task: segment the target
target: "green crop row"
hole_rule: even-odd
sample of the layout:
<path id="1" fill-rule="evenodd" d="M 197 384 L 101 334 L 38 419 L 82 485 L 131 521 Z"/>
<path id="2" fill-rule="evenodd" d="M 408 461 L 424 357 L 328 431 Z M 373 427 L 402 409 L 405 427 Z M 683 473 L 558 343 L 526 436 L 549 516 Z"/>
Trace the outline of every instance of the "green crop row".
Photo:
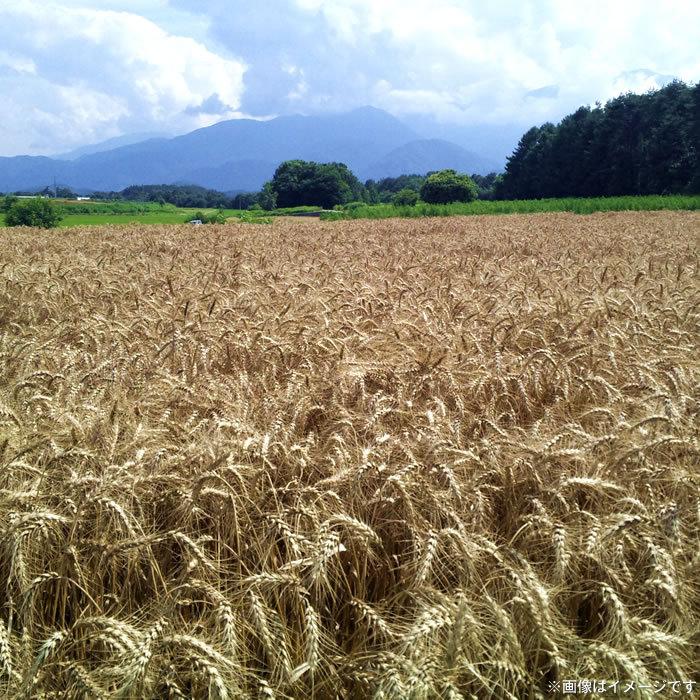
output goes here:
<path id="1" fill-rule="evenodd" d="M 430 216 L 438 216 L 507 214 L 553 212 L 570 212 L 580 214 L 610 211 L 685 210 L 700 210 L 700 195 L 652 195 L 591 198 L 574 198 L 523 200 L 478 200 L 467 203 L 456 203 L 441 205 L 420 202 L 414 206 L 397 206 L 390 204 L 369 205 L 350 208 L 335 212 L 327 212 L 322 215 L 323 220 L 351 219 L 416 218 Z"/>

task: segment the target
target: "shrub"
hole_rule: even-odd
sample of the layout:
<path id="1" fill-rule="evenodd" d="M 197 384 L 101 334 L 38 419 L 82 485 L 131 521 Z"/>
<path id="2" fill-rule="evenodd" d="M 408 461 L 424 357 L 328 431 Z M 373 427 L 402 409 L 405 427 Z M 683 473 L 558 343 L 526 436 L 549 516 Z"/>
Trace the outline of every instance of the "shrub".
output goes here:
<path id="1" fill-rule="evenodd" d="M 204 224 L 221 224 L 226 223 L 227 218 L 225 214 L 222 210 L 218 210 L 218 211 L 208 214 L 198 211 L 193 215 L 187 216 L 186 223 L 193 221 L 199 220 Z"/>
<path id="2" fill-rule="evenodd" d="M 399 206 L 414 206 L 418 200 L 418 194 L 416 191 L 409 188 L 402 189 L 394 195 L 392 200 L 394 205 Z"/>
<path id="3" fill-rule="evenodd" d="M 431 174 L 422 185 L 420 192 L 420 196 L 423 201 L 433 204 L 448 204 L 454 202 L 467 202 L 475 200 L 479 192 L 477 186 L 469 176 L 459 174 L 454 170 L 448 169 Z"/>
<path id="4" fill-rule="evenodd" d="M 212 213 L 207 216 L 205 223 L 214 224 L 225 224 L 227 219 L 227 218 L 223 210 L 220 209 Z"/>
<path id="5" fill-rule="evenodd" d="M 47 199 L 37 198 L 32 199 L 16 201 L 8 209 L 6 215 L 6 222 L 7 226 L 25 226 L 45 228 L 52 228 L 58 225 L 62 217 L 58 210 Z"/>
<path id="6" fill-rule="evenodd" d="M 0 203 L 0 211 L 7 213 L 11 207 L 16 203 L 19 202 L 19 197 L 12 195 L 8 194 L 7 193 Z"/>
<path id="7" fill-rule="evenodd" d="M 272 216 L 264 216 L 262 215 L 264 211 L 262 208 L 254 209 L 253 208 L 241 212 L 237 217 L 237 221 L 242 223 L 259 224 L 271 224 L 273 220 Z"/>

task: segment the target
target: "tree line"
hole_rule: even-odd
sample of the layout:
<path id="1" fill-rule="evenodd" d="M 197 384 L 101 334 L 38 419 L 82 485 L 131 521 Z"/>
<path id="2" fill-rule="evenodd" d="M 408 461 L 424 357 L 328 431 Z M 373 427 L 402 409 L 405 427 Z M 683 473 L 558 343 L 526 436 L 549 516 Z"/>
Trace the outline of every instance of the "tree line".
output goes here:
<path id="1" fill-rule="evenodd" d="M 193 208 L 234 208 L 236 196 L 227 194 L 197 185 L 184 185 L 156 184 L 154 185 L 132 185 L 120 191 L 93 191 L 89 197 L 93 200 L 115 202 L 151 202 L 163 204 L 171 204 L 178 207 Z M 9 194 L 9 196 L 37 196 L 58 199 L 77 199 L 78 195 L 67 186 L 48 186 L 41 190 L 19 191 Z"/>
<path id="2" fill-rule="evenodd" d="M 156 185 L 132 185 L 118 192 L 95 192 L 92 198 L 99 199 L 146 202 L 153 202 L 165 204 L 172 204 L 178 207 L 195 208 L 231 208 L 233 204 L 232 197 L 221 192 L 196 185 L 175 185 L 160 184 Z"/>
<path id="3" fill-rule="evenodd" d="M 508 160 L 504 175 L 496 182 L 495 194 L 498 199 L 516 199 L 663 194 L 690 194 L 700 192 L 700 83 L 691 86 L 675 81 L 661 89 L 641 95 L 629 93 L 593 107 L 582 107 L 566 117 L 558 124 L 546 123 L 527 131 Z"/>
<path id="4" fill-rule="evenodd" d="M 203 209 L 265 209 L 311 206 L 327 209 L 340 206 L 387 203 L 410 207 L 420 200 L 429 203 L 467 202 L 476 199 L 523 199 L 700 193 L 700 83 L 690 85 L 675 81 L 660 89 L 640 95 L 629 93 L 593 107 L 583 106 L 556 124 L 548 122 L 525 132 L 509 159 L 503 174 L 467 175 L 445 170 L 424 175 L 409 174 L 361 182 L 344 163 L 320 163 L 298 160 L 284 161 L 258 193 L 227 194 L 195 185 L 135 185 L 118 192 L 94 192 L 93 199 L 115 201 L 148 202 Z M 53 226 L 57 221 L 48 204 L 23 202 L 9 197 L 1 202 L 7 224 L 33 222 L 42 217 Z M 46 188 L 40 194 L 76 197 L 68 188 Z"/>
<path id="5" fill-rule="evenodd" d="M 315 206 L 325 209 L 356 203 L 368 204 L 389 203 L 406 206 L 415 204 L 419 200 L 434 203 L 467 202 L 479 197 L 487 198 L 492 196 L 496 173 L 483 177 L 476 175 L 470 176 L 447 169 L 422 175 L 414 174 L 361 182 L 344 163 L 318 163 L 310 161 L 290 160 L 283 163 L 277 168 L 271 180 L 265 184 L 260 192 L 246 198 L 245 205 L 268 210 L 302 206 Z"/>

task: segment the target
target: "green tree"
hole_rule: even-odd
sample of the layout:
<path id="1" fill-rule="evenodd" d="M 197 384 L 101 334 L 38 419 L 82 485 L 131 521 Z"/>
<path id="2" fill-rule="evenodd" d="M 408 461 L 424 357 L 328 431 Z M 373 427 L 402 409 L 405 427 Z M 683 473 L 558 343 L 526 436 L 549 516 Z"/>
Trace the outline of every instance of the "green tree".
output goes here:
<path id="1" fill-rule="evenodd" d="M 6 222 L 7 226 L 28 226 L 46 228 L 51 228 L 57 226 L 62 217 L 58 209 L 45 199 L 39 198 L 33 198 L 27 200 L 15 202 L 6 213 Z"/>
<path id="2" fill-rule="evenodd" d="M 195 208 L 227 208 L 230 204 L 230 198 L 223 193 L 195 185 L 172 185 L 163 184 L 159 185 L 136 185 L 128 187 L 116 194 L 117 198 L 129 201 L 143 202 L 148 201 L 156 202 L 163 206 L 168 203 L 172 204 L 178 207 Z"/>
<path id="3" fill-rule="evenodd" d="M 396 193 L 393 197 L 393 204 L 397 206 L 414 206 L 418 200 L 418 194 L 414 189 L 404 188 Z"/>
<path id="4" fill-rule="evenodd" d="M 395 177 L 387 177 L 377 181 L 368 179 L 365 183 L 365 188 L 367 192 L 366 201 L 369 203 L 388 203 L 393 202 L 393 198 L 395 194 L 404 189 L 410 189 L 418 193 L 426 178 L 424 175 L 409 174 Z"/>
<path id="5" fill-rule="evenodd" d="M 261 191 L 257 197 L 257 203 L 261 206 L 263 210 L 270 211 L 274 210 L 277 206 L 277 194 L 274 189 L 271 182 L 266 182 Z"/>
<path id="6" fill-rule="evenodd" d="M 348 168 L 343 163 L 329 163 L 321 164 L 314 162 L 298 160 L 290 160 L 282 163 L 275 172 L 270 185 L 277 197 L 277 206 L 282 208 L 309 205 L 330 209 L 337 204 L 342 204 L 355 200 L 362 199 L 366 196 L 364 187 Z"/>
<path id="7" fill-rule="evenodd" d="M 11 194 L 7 194 L 3 199 L 0 206 L 0 210 L 7 213 L 15 203 L 19 202 L 19 198 Z"/>
<path id="8" fill-rule="evenodd" d="M 603 106 L 597 103 L 594 108 L 582 107 L 566 117 L 556 126 L 548 123 L 527 131 L 508 160 L 504 175 L 495 188 L 497 198 L 520 199 L 575 196 L 581 197 L 681 193 L 697 191 L 700 187 L 700 164 L 698 160 L 700 112 L 699 87 L 673 81 L 661 89 L 641 95 L 629 93 L 612 99 Z"/>
<path id="9" fill-rule="evenodd" d="M 686 188 L 686 192 L 700 194 L 700 81 L 692 88 L 691 97 L 691 109 L 692 117 L 690 126 L 691 150 L 690 154 L 693 174 Z"/>
<path id="10" fill-rule="evenodd" d="M 495 183 L 497 182 L 498 176 L 496 172 L 492 172 L 486 175 L 474 174 L 470 175 L 472 179 L 477 186 L 478 190 L 478 199 L 483 200 L 490 200 L 494 198 Z"/>
<path id="11" fill-rule="evenodd" d="M 446 204 L 454 202 L 467 202 L 476 199 L 478 192 L 478 188 L 472 179 L 466 175 L 458 174 L 455 170 L 447 169 L 432 174 L 427 177 L 420 190 L 420 197 L 424 202 L 436 204 Z"/>
<path id="12" fill-rule="evenodd" d="M 372 179 L 365 181 L 366 199 L 367 203 L 374 204 L 378 204 L 380 201 L 379 196 L 379 192 L 376 181 Z"/>

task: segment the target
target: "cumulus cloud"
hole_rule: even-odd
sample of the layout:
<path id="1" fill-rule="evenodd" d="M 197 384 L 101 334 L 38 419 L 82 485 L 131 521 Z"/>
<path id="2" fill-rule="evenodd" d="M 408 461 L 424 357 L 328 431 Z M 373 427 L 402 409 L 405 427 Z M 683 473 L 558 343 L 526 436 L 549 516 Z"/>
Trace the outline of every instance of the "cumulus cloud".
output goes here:
<path id="1" fill-rule="evenodd" d="M 446 124 L 529 125 L 557 119 L 582 104 L 603 101 L 628 90 L 641 91 L 665 83 L 670 75 L 692 83 L 700 79 L 700 54 L 697 49 L 700 4 L 684 0 L 639 0 L 634 4 L 592 0 L 580 4 L 561 0 L 522 0 L 517 3 L 485 3 L 479 0 L 281 0 L 264 3 L 221 0 L 5 0 L 0 5 L 0 84 L 5 133 L 0 152 L 46 152 L 131 131 L 182 131 L 243 113 L 262 117 L 297 112 L 341 111 L 370 103 L 407 117 L 431 117 Z M 86 97 L 82 106 L 75 98 L 75 90 Z"/>
<path id="2" fill-rule="evenodd" d="M 10 72 L 18 74 L 36 74 L 37 69 L 35 63 L 31 58 L 18 54 L 11 54 L 6 51 L 0 50 L 0 75 L 9 73 Z"/>
<path id="3" fill-rule="evenodd" d="M 523 0 L 518 3 L 485 3 L 475 0 L 286 0 L 255 5 L 218 0 L 170 0 L 180 11 L 201 12 L 210 19 L 210 37 L 238 52 L 249 63 L 243 109 L 257 113 L 309 112 L 345 109 L 370 103 L 401 115 L 429 114 L 440 120 L 466 124 L 479 122 L 528 124 L 558 118 L 580 105 L 601 100 L 652 82 L 621 77 L 624 73 L 644 69 L 694 82 L 700 78 L 700 57 L 697 51 L 696 28 L 700 22 L 700 4 L 675 0 L 663 3 L 641 0 L 633 6 L 597 0 L 577 4 L 558 0 Z"/>
<path id="4" fill-rule="evenodd" d="M 658 85 L 652 75 L 658 70 L 691 81 L 700 79 L 700 55 L 697 49 L 697 28 L 700 24 L 700 4 L 675 0 L 665 3 L 642 0 L 633 6 L 598 0 L 580 4 L 551 0 L 524 0 L 516 5 L 465 0 L 382 0 L 296 0 L 296 7 L 325 20 L 326 30 L 337 44 L 337 55 L 348 49 L 372 54 L 381 51 L 382 59 L 375 68 L 380 72 L 372 88 L 381 105 L 399 112 L 431 111 L 437 116 L 450 119 L 500 121 L 528 120 L 559 115 L 579 104 L 607 98 L 627 89 L 644 89 Z"/>
<path id="5" fill-rule="evenodd" d="M 16 153 L 45 153 L 132 131 L 141 131 L 153 128 L 182 131 L 239 115 L 246 65 L 241 60 L 216 53 L 191 37 L 170 34 L 152 21 L 136 13 L 106 9 L 92 9 L 77 3 L 11 2 L 0 5 L 0 86 L 5 101 L 3 124 L 13 138 L 1 147 Z"/>
<path id="6" fill-rule="evenodd" d="M 537 89 L 528 91 L 525 95 L 527 97 L 537 99 L 555 99 L 559 94 L 559 86 L 555 84 L 556 85 L 549 85 L 538 88 Z"/>

